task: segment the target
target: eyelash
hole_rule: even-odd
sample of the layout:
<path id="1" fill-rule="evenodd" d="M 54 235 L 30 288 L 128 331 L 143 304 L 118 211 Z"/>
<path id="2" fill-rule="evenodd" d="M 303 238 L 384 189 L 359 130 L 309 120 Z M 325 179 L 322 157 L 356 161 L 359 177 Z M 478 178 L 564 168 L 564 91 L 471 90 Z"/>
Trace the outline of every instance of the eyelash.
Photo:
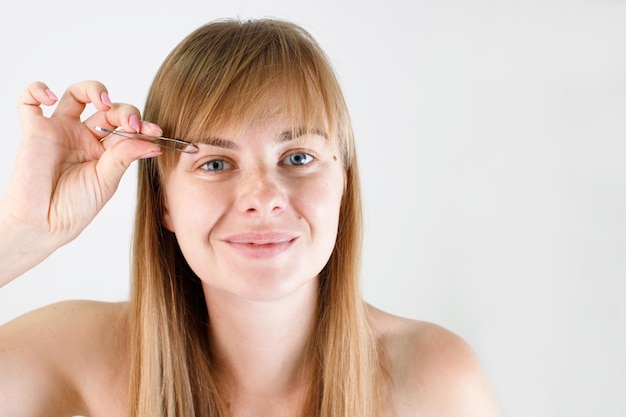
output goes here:
<path id="1" fill-rule="evenodd" d="M 280 160 L 280 164 L 287 166 L 300 167 L 308 165 L 313 162 L 316 158 L 308 152 L 298 151 L 290 153 Z M 201 168 L 207 171 L 214 172 L 222 171 L 233 168 L 233 164 L 224 159 L 212 159 L 202 164 Z M 295 156 L 303 156 L 308 162 L 298 164 L 288 160 Z M 212 166 L 215 168 L 216 163 L 217 164 L 227 165 L 219 169 L 211 169 L 208 167 Z"/>

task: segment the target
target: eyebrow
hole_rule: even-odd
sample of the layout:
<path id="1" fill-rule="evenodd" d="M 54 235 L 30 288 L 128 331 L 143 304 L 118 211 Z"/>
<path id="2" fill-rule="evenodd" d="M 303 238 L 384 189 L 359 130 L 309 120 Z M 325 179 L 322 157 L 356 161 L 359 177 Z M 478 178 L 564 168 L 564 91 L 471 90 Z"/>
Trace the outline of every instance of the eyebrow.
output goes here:
<path id="1" fill-rule="evenodd" d="M 313 129 L 300 128 L 293 130 L 287 130 L 278 135 L 276 139 L 277 142 L 282 143 L 287 142 L 308 134 L 318 135 L 326 138 L 327 136 L 322 130 L 313 128 Z M 211 136 L 205 137 L 193 142 L 222 148 L 226 149 L 235 150 L 239 149 L 239 145 L 233 141 L 227 139 Z"/>
<path id="2" fill-rule="evenodd" d="M 320 136 L 327 138 L 326 133 L 319 129 L 315 128 L 298 128 L 294 130 L 289 130 L 285 131 L 279 135 L 278 140 L 280 142 L 286 142 L 308 134 Z"/>
<path id="3" fill-rule="evenodd" d="M 225 139 L 217 137 L 203 137 L 198 140 L 193 142 L 227 149 L 237 149 L 240 147 L 236 143 L 230 140 Z"/>

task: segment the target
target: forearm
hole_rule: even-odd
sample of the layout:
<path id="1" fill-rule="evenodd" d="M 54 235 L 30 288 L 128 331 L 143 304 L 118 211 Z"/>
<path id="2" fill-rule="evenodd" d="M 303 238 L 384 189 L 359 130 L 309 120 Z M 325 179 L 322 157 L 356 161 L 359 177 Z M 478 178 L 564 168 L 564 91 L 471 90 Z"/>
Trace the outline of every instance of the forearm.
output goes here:
<path id="1" fill-rule="evenodd" d="M 53 252 L 60 244 L 55 247 L 51 239 L 45 237 L 33 227 L 18 222 L 12 219 L 0 209 L 0 288 L 21 275 L 41 262 Z"/>

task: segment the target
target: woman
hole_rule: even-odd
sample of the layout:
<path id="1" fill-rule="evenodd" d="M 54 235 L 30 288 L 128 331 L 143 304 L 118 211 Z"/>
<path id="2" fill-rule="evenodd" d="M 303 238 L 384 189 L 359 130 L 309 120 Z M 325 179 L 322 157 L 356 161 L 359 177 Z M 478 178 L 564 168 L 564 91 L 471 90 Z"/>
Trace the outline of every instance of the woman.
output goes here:
<path id="1" fill-rule="evenodd" d="M 244 416 L 495 416 L 498 412 L 473 352 L 459 337 L 435 325 L 392 316 L 363 303 L 358 284 L 361 223 L 359 185 L 354 142 L 346 106 L 329 62 L 310 35 L 293 24 L 274 20 L 213 22 L 194 31 L 169 54 L 151 86 L 142 118 L 134 106 L 110 102 L 105 86 L 93 81 L 72 85 L 60 100 L 41 82 L 30 86 L 19 101 L 23 135 L 14 176 L 0 205 L 2 284 L 12 280 L 78 235 L 110 197 L 128 165 L 139 158 L 139 194 L 134 235 L 132 291 L 129 303 L 65 302 L 30 313 L 0 328 L 0 416 Z M 93 126 L 183 139 L 192 143 L 197 153 L 174 152 L 149 142 L 103 133 Z M 98 112 L 80 123 L 86 103 L 92 103 Z M 43 117 L 40 106 L 58 102 L 52 117 Z"/>

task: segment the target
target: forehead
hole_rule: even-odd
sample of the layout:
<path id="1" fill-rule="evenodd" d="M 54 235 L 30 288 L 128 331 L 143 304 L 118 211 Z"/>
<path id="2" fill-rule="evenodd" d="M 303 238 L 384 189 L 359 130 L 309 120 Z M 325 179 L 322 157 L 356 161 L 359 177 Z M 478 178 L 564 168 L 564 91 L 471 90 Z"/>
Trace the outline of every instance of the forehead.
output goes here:
<path id="1" fill-rule="evenodd" d="M 304 145 L 325 146 L 332 145 L 331 141 L 329 141 L 326 132 L 321 129 L 313 127 L 304 127 L 294 128 L 285 123 L 271 123 L 271 120 L 264 123 L 256 123 L 249 125 L 235 126 L 218 130 L 209 131 L 195 142 L 198 146 L 207 145 L 232 150 L 239 150 L 251 143 L 257 144 L 262 143 L 278 146 L 290 143 L 296 143 L 300 146 Z"/>
<path id="2" fill-rule="evenodd" d="M 279 142 L 285 142 L 298 138 L 315 135 L 330 139 L 331 135 L 328 128 L 328 121 L 322 103 L 317 103 L 287 94 L 284 90 L 277 88 L 259 98 L 254 102 L 250 102 L 243 105 L 240 101 L 238 106 L 228 105 L 216 110 L 200 131 L 190 139 L 194 142 L 206 142 L 208 138 L 222 138 L 253 137 L 259 135 L 270 137 Z"/>

